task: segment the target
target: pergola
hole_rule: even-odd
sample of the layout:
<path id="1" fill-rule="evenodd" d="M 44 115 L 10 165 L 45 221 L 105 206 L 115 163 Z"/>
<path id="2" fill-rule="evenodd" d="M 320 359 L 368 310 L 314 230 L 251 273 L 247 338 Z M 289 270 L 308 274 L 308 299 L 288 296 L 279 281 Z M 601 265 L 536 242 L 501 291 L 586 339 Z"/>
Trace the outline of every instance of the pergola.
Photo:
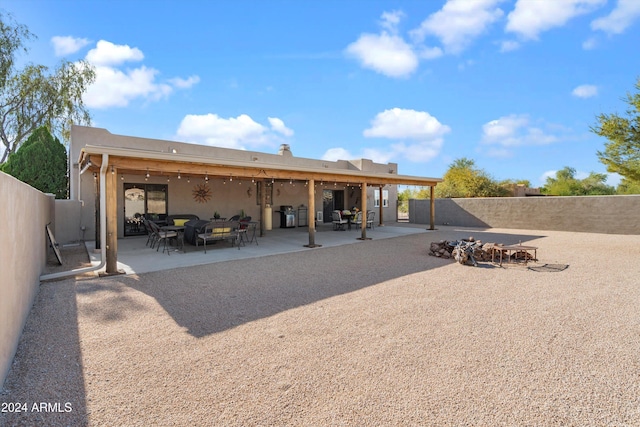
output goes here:
<path id="1" fill-rule="evenodd" d="M 106 245 L 106 274 L 117 274 L 117 238 L 118 234 L 117 203 L 118 174 L 144 175 L 150 173 L 171 175 L 180 173 L 194 177 L 231 177 L 251 180 L 255 182 L 271 183 L 281 180 L 292 181 L 303 181 L 308 189 L 308 207 L 310 212 L 315 212 L 315 182 L 334 182 L 341 185 L 358 186 L 361 191 L 362 212 L 367 212 L 367 187 L 382 187 L 387 184 L 396 185 L 429 186 L 431 198 L 430 205 L 430 229 L 434 229 L 435 206 L 434 201 L 434 188 L 442 179 L 401 175 L 393 173 L 379 173 L 357 170 L 318 168 L 278 164 L 261 161 L 242 161 L 219 158 L 209 158 L 197 155 L 172 152 L 165 152 L 96 145 L 85 145 L 82 149 L 78 163 L 81 171 L 92 170 L 100 181 L 101 215 L 105 224 L 100 223 L 101 227 L 106 227 L 106 241 L 101 243 Z M 309 239 L 306 247 L 319 247 L 315 242 L 315 221 L 308 221 Z M 266 206 L 266 192 L 262 190 L 260 206 L 261 216 Z M 367 239 L 367 227 L 362 227 L 360 239 Z M 264 221 L 260 221 L 260 235 L 264 234 Z M 383 220 L 382 202 L 380 203 L 380 224 Z"/>

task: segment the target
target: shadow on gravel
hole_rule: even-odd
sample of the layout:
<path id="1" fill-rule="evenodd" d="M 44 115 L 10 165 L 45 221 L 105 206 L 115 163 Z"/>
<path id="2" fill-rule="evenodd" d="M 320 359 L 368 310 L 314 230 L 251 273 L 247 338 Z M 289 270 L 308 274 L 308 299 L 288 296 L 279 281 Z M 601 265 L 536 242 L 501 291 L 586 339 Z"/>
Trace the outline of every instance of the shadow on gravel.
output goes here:
<path id="1" fill-rule="evenodd" d="M 308 251 L 175 269 L 169 271 L 148 273 L 137 276 L 123 276 L 111 279 L 155 298 L 180 326 L 186 327 L 192 336 L 201 337 L 217 333 L 259 319 L 335 296 L 346 294 L 396 278 L 440 267 L 452 265 L 452 261 L 428 256 L 427 247 L 431 238 L 443 238 L 435 234 L 429 235 L 420 234 L 397 238 L 367 241 L 362 244 L 312 249 Z M 482 240 L 508 243 L 531 240 L 540 236 L 488 233 L 481 236 Z M 468 237 L 467 231 L 446 233 L 445 240 Z M 105 310 L 120 310 L 117 305 L 95 304 Z"/>
<path id="2" fill-rule="evenodd" d="M 75 292 L 75 280 L 70 279 L 63 281 L 42 283 L 22 334 L 14 360 L 0 397 L 0 401 L 7 412 L 0 412 L 0 426 L 66 426 L 87 426 L 86 397 L 78 330 L 77 311 Z"/>

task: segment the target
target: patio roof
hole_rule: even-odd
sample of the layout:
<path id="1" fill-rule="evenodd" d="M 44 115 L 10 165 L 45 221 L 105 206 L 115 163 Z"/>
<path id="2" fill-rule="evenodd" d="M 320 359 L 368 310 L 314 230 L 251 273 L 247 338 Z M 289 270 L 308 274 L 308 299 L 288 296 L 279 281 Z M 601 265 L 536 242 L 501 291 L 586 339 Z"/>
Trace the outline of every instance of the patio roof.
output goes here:
<path id="1" fill-rule="evenodd" d="M 100 168 L 103 154 L 109 155 L 109 166 L 113 166 L 120 173 L 143 174 L 147 171 L 164 174 L 175 174 L 182 173 L 186 174 L 263 179 L 324 180 L 357 185 L 363 183 L 373 186 L 392 184 L 424 186 L 434 186 L 443 180 L 439 178 L 421 177 L 395 174 L 391 168 L 388 173 L 380 173 L 350 169 L 320 168 L 272 163 L 258 160 L 252 161 L 241 161 L 223 158 L 207 158 L 200 155 L 135 149 L 131 148 L 114 147 L 93 145 L 87 145 L 83 148 L 79 161 L 80 167 L 85 166 L 89 160 L 95 169 Z"/>

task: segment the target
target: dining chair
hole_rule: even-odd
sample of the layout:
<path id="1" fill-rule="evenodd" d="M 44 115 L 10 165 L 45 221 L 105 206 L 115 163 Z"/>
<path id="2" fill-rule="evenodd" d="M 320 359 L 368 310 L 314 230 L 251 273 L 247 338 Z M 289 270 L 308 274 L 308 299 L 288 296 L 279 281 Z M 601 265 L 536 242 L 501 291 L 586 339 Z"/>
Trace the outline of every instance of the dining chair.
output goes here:
<path id="1" fill-rule="evenodd" d="M 344 231 L 344 225 L 348 223 L 347 219 L 343 219 L 341 214 L 339 210 L 334 210 L 332 213 L 332 219 L 333 227 L 334 231 L 339 230 Z"/>
<path id="2" fill-rule="evenodd" d="M 362 227 L 362 212 L 360 211 L 358 212 L 357 212 L 355 217 L 353 221 L 351 222 L 356 225 L 355 226 L 356 230 Z"/>
<path id="3" fill-rule="evenodd" d="M 373 225 L 375 218 L 375 211 L 369 211 L 367 212 L 366 223 L 366 227 L 369 228 L 373 229 L 374 227 L 374 223 Z"/>
<path id="4" fill-rule="evenodd" d="M 177 231 L 161 230 L 157 224 L 152 221 L 148 221 L 155 236 L 155 242 L 157 245 L 156 251 L 158 251 L 160 246 L 161 242 L 163 243 L 163 254 L 166 249 L 169 256 L 170 252 L 167 248 L 167 239 L 174 239 L 178 237 Z"/>

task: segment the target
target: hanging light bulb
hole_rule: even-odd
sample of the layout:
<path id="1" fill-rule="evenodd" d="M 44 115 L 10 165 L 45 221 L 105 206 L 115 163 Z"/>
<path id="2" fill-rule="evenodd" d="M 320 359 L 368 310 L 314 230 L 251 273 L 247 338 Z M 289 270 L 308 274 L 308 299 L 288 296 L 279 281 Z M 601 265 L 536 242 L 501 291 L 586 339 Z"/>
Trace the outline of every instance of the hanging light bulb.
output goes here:
<path id="1" fill-rule="evenodd" d="M 146 178 L 148 179 L 150 176 L 148 167 L 146 173 Z"/>
<path id="2" fill-rule="evenodd" d="M 208 174 L 205 174 L 205 180 L 207 183 L 209 179 Z"/>
<path id="3" fill-rule="evenodd" d="M 180 180 L 181 179 L 181 175 L 179 170 L 178 169 L 178 174 L 177 178 Z"/>

